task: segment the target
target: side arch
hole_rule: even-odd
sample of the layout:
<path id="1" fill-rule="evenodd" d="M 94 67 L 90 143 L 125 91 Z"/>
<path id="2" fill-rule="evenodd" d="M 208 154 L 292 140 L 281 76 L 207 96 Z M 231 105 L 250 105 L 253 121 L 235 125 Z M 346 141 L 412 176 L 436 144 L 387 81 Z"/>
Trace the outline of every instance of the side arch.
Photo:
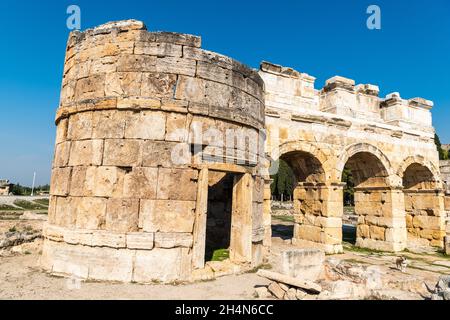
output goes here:
<path id="1" fill-rule="evenodd" d="M 341 181 L 342 174 L 346 164 L 350 158 L 359 153 L 368 153 L 376 157 L 380 161 L 387 173 L 389 185 L 394 185 L 399 183 L 393 179 L 395 172 L 391 163 L 387 156 L 379 149 L 375 146 L 370 144 L 364 143 L 358 143 L 346 147 L 338 158 L 334 173 L 333 180 L 337 182 Z"/>
<path id="2" fill-rule="evenodd" d="M 408 168 L 409 167 L 414 164 L 419 164 L 427 168 L 432 174 L 434 179 L 437 183 L 441 182 L 439 170 L 437 168 L 432 162 L 428 160 L 424 157 L 420 155 L 413 155 L 415 156 L 410 156 L 403 160 L 400 165 L 396 173 L 399 178 L 403 179 L 405 173 Z"/>

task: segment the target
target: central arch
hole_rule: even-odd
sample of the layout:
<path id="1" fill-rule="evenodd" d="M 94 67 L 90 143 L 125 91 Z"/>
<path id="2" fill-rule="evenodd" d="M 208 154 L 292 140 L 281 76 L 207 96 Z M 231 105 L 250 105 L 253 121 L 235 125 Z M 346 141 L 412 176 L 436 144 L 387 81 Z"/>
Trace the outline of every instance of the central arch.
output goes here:
<path id="1" fill-rule="evenodd" d="M 404 205 L 402 191 L 395 176 L 391 163 L 381 150 L 369 144 L 361 143 L 347 147 L 341 154 L 337 163 L 337 178 L 341 178 L 345 167 L 352 175 L 354 186 L 354 210 L 357 217 L 356 238 L 356 246 L 385 251 L 399 251 L 404 249 L 406 241 L 406 227 L 404 219 Z"/>

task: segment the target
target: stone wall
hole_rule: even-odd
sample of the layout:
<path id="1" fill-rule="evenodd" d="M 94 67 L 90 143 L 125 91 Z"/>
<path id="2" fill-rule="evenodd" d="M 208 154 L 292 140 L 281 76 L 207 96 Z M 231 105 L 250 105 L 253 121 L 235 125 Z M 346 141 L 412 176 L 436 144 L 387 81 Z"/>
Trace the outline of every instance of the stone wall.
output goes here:
<path id="1" fill-rule="evenodd" d="M 403 250 L 414 231 L 427 245 L 443 247 L 445 230 L 442 183 L 440 179 L 438 154 L 434 142 L 434 131 L 431 120 L 432 102 L 422 98 L 402 99 L 399 93 L 393 93 L 380 99 L 378 86 L 369 84 L 356 84 L 354 80 L 337 76 L 328 80 L 322 89 L 314 89 L 314 77 L 283 66 L 262 62 L 260 73 L 265 82 L 266 102 L 266 126 L 267 130 L 266 151 L 273 161 L 281 158 L 291 166 L 299 183 L 294 196 L 297 216 L 293 243 L 312 242 L 320 245 L 329 253 L 342 251 L 342 209 L 343 205 L 341 180 L 344 167 L 350 168 L 355 182 L 356 213 L 359 217 L 357 232 L 357 245 L 374 249 L 394 251 Z M 271 173 L 277 172 L 274 165 Z"/>
<path id="2" fill-rule="evenodd" d="M 441 180 L 445 183 L 447 193 L 450 193 L 450 160 L 441 160 L 440 163 Z"/>
<path id="3" fill-rule="evenodd" d="M 250 194 L 250 206 L 234 209 L 251 224 L 249 232 L 240 234 L 231 240 L 239 244 L 232 248 L 239 257 L 239 263 L 258 264 L 264 235 L 258 236 L 264 228 L 262 218 L 263 191 L 260 164 L 260 129 L 264 128 L 264 110 L 263 81 L 255 71 L 227 57 L 201 49 L 201 38 L 191 35 L 161 32 L 148 32 L 141 21 L 126 21 L 106 24 L 84 32 L 72 32 L 68 40 L 60 104 L 56 117 L 57 133 L 52 173 L 49 223 L 44 232 L 45 240 L 41 264 L 52 273 L 74 275 L 83 279 L 132 281 L 138 282 L 192 280 L 193 270 L 204 267 L 205 226 L 203 222 L 206 212 L 208 188 L 204 181 L 211 169 L 221 172 L 233 172 L 240 179 L 249 179 L 242 192 Z M 244 247 L 254 251 L 242 253 Z M 231 139 L 235 143 L 222 143 Z"/>

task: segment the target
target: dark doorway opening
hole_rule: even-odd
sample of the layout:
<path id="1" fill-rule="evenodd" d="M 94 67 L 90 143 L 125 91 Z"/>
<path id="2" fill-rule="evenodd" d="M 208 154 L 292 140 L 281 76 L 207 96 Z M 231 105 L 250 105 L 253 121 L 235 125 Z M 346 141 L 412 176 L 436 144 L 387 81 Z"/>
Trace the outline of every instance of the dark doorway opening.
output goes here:
<path id="1" fill-rule="evenodd" d="M 207 215 L 206 234 L 205 257 L 205 262 L 212 261 L 220 261 L 228 258 L 230 245 L 231 234 L 233 189 L 235 174 L 231 173 L 210 171 L 208 179 L 208 198 Z"/>

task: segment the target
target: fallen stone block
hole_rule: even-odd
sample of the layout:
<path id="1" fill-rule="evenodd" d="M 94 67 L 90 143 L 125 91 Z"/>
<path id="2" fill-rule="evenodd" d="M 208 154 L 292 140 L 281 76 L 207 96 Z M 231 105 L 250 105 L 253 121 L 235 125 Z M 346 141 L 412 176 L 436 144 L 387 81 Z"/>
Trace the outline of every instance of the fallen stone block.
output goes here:
<path id="1" fill-rule="evenodd" d="M 316 249 L 294 249 L 292 250 L 286 250 L 282 252 L 282 273 L 289 276 L 296 278 L 300 278 L 306 280 L 312 281 L 316 281 L 324 270 L 324 266 L 325 254 L 323 251 Z"/>
<path id="2" fill-rule="evenodd" d="M 293 287 L 302 289 L 308 292 L 315 293 L 319 293 L 322 291 L 322 287 L 319 285 L 310 281 L 301 279 L 295 278 L 278 273 L 265 270 L 259 270 L 257 273 L 258 276 L 264 277 L 270 280 L 276 281 Z"/>
<path id="3" fill-rule="evenodd" d="M 277 282 L 272 282 L 268 287 L 268 291 L 273 294 L 276 298 L 281 300 L 282 299 L 284 298 L 285 292 L 280 286 Z"/>

